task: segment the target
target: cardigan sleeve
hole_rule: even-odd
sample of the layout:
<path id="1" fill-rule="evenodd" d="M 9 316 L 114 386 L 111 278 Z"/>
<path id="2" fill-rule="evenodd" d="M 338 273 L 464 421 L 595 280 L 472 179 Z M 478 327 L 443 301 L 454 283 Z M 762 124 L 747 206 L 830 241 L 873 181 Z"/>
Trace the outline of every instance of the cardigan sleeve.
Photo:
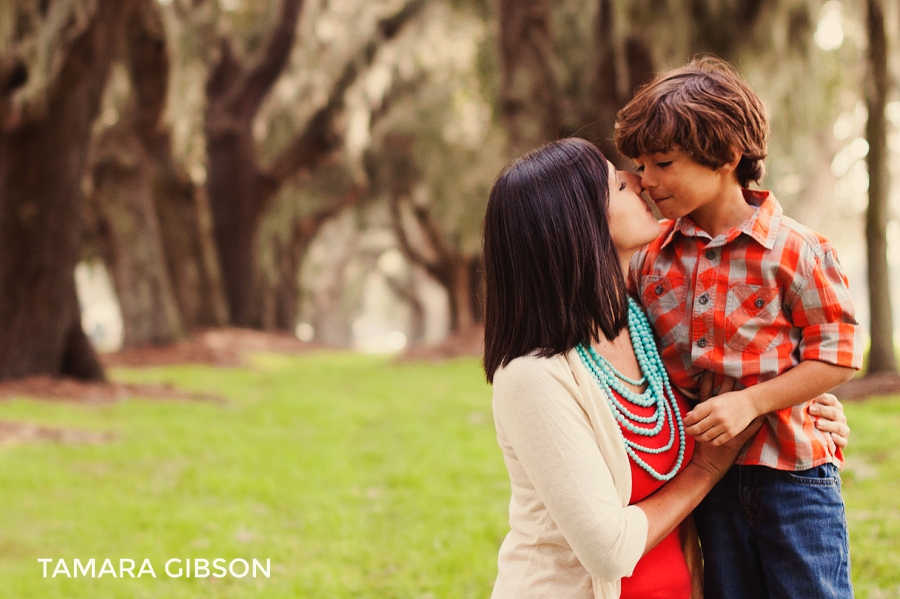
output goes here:
<path id="1" fill-rule="evenodd" d="M 595 431 L 577 398 L 579 391 L 572 374 L 560 360 L 528 357 L 515 360 L 495 374 L 493 404 L 496 427 L 502 431 L 540 499 L 581 563 L 594 576 L 610 582 L 631 575 L 644 550 L 648 532 L 646 514 L 636 506 L 623 507 L 607 461 L 600 449 Z"/>

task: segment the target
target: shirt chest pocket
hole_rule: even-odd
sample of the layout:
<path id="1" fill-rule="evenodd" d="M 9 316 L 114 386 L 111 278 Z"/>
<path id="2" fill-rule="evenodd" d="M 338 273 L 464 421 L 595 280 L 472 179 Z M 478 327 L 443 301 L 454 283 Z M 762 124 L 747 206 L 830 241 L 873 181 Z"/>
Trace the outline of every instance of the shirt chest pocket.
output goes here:
<path id="1" fill-rule="evenodd" d="M 784 334 L 784 325 L 785 318 L 782 314 L 780 288 L 741 284 L 732 286 L 727 293 L 726 306 L 726 344 L 733 350 L 757 354 L 761 354 L 772 348 L 782 341 Z"/>
<path id="2" fill-rule="evenodd" d="M 684 323 L 684 314 L 686 306 L 687 287 L 684 280 L 661 276 L 646 276 L 641 283 L 641 302 L 656 333 L 665 347 L 674 344 L 677 339 L 687 339 L 687 327 Z"/>

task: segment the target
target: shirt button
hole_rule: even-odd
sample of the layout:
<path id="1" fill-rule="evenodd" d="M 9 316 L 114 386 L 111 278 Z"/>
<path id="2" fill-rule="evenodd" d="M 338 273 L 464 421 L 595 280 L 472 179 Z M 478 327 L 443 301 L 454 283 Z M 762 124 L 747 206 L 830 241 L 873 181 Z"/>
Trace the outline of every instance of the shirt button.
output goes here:
<path id="1" fill-rule="evenodd" d="M 663 293 L 664 289 L 662 285 L 659 285 L 655 287 L 654 291 L 657 296 L 661 295 Z"/>
<path id="2" fill-rule="evenodd" d="M 709 302 L 709 296 L 706 294 L 704 294 L 700 296 L 698 300 L 700 304 L 705 305 Z"/>
<path id="3" fill-rule="evenodd" d="M 754 304 L 757 309 L 761 309 L 765 304 L 765 301 L 761 298 L 757 298 L 754 303 Z"/>
<path id="4" fill-rule="evenodd" d="M 716 253 L 715 251 L 710 249 L 705 252 L 705 256 L 708 260 L 712 260 L 716 258 Z"/>
<path id="5" fill-rule="evenodd" d="M 707 339 L 705 338 L 701 338 L 697 343 L 697 345 L 701 348 L 705 348 L 707 344 Z"/>

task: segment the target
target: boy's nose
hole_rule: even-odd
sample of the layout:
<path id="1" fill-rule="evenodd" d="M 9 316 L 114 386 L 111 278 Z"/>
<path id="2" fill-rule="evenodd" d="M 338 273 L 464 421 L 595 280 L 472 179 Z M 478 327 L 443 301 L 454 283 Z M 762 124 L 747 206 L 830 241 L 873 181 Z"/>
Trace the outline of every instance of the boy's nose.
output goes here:
<path id="1" fill-rule="evenodd" d="M 655 180 L 651 179 L 647 172 L 645 171 L 641 173 L 641 180 L 640 178 L 641 187 L 645 190 L 656 186 Z"/>

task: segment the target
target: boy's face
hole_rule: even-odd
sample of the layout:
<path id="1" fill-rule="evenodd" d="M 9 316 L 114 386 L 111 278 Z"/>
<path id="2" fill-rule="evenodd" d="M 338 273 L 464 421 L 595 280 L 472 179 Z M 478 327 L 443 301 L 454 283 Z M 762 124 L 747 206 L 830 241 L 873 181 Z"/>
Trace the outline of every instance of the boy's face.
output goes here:
<path id="1" fill-rule="evenodd" d="M 662 216 L 668 219 L 676 219 L 702 209 L 728 196 L 735 186 L 739 186 L 732 170 L 724 172 L 707 167 L 697 162 L 676 145 L 668 151 L 639 156 L 634 161 L 641 176 L 641 185 L 655 204 Z"/>

